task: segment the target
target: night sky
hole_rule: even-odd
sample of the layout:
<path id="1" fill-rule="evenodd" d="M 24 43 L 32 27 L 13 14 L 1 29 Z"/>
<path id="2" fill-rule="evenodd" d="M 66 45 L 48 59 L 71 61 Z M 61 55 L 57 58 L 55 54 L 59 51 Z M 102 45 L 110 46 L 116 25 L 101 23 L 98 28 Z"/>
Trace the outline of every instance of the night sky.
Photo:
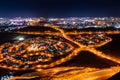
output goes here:
<path id="1" fill-rule="evenodd" d="M 0 0 L 0 17 L 41 17 L 39 16 L 47 17 L 100 17 L 98 16 L 102 17 L 104 16 L 107 17 L 113 16 L 117 17 L 120 17 L 120 1 L 118 0 Z"/>

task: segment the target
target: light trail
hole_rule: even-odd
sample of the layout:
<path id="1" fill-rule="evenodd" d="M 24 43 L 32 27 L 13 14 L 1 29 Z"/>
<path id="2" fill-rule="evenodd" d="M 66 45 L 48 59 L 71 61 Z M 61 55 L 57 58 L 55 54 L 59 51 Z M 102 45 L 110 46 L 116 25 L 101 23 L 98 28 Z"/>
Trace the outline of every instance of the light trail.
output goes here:
<path id="1" fill-rule="evenodd" d="M 9 79 L 6 80 L 25 80 L 28 79 L 26 80 L 37 78 L 38 76 L 25 77 L 21 77 L 17 76 Z"/>
<path id="2" fill-rule="evenodd" d="M 101 34 L 102 32 L 103 34 L 107 34 L 107 35 L 115 35 L 115 34 L 120 34 L 120 30 L 115 30 L 115 31 L 79 31 L 79 32 L 77 31 L 66 32 L 65 34 L 69 35 L 70 34 L 70 35 L 78 35 L 78 34 Z M 27 32 L 20 32 L 21 31 L 13 32 L 13 33 L 20 33 L 20 34 L 35 34 L 35 35 L 48 34 L 49 35 L 49 34 L 53 34 L 53 35 L 60 35 L 61 33 L 58 32 L 32 32 L 32 31 L 29 32 L 28 30 Z M 12 32 L 12 31 L 11 32 Z"/>
<path id="3" fill-rule="evenodd" d="M 96 48 L 87 48 L 86 51 L 88 51 L 102 58 L 104 58 L 112 61 L 120 64 L 120 59 L 109 55 L 107 55 L 104 53 L 95 49 Z"/>

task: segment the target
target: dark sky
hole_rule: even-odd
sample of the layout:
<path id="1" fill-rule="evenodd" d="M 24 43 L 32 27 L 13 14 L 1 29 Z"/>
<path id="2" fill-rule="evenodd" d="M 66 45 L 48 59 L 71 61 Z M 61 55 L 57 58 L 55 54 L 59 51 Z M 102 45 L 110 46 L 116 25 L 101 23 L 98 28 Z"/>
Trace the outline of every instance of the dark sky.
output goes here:
<path id="1" fill-rule="evenodd" d="M 89 17 L 104 16 L 113 16 L 120 17 L 120 1 L 118 0 L 0 0 L 0 17 L 19 17 L 17 16 L 26 17 L 37 17 L 41 16 L 46 17 L 87 17 L 91 16 Z"/>

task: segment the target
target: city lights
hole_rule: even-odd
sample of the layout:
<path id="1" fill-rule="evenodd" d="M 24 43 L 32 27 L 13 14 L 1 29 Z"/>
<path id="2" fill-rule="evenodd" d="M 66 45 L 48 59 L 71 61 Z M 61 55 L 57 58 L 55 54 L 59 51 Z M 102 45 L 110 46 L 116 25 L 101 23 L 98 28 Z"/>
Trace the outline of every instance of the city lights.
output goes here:
<path id="1" fill-rule="evenodd" d="M 64 21 L 63 23 L 61 22 L 57 24 L 47 22 L 39 23 L 40 20 L 30 20 L 27 25 L 30 27 L 28 28 L 34 28 L 34 26 L 39 26 L 36 28 L 43 28 L 47 30 L 41 32 L 39 31 L 25 31 L 20 29 L 15 31 L 10 30 L 9 32 L 11 32 L 15 34 L 36 35 L 39 37 L 28 38 L 24 36 L 18 36 L 12 39 L 16 41 L 12 42 L 8 42 L 0 45 L 0 67 L 3 68 L 11 70 L 20 71 L 34 70 L 38 73 L 40 73 L 45 76 L 49 76 L 48 72 L 50 71 L 54 79 L 52 80 L 56 80 L 56 77 L 53 76 L 55 76 L 60 77 L 57 79 L 67 78 L 68 73 L 71 74 L 70 78 L 68 79 L 76 79 L 79 77 L 81 80 L 88 79 L 92 80 L 100 78 L 100 76 L 96 74 L 101 74 L 109 72 L 111 72 L 110 74 L 104 76 L 108 77 L 115 73 L 116 72 L 112 72 L 112 70 L 107 68 L 105 69 L 100 70 L 99 68 L 83 67 L 77 67 L 56 68 L 56 66 L 58 66 L 70 60 L 71 60 L 77 56 L 83 52 L 81 51 L 86 51 L 91 53 L 98 57 L 98 58 L 105 59 L 117 64 L 120 64 L 120 59 L 117 57 L 110 55 L 110 53 L 103 52 L 103 51 L 98 49 L 98 48 L 108 44 L 109 43 L 113 41 L 113 39 L 108 35 L 120 34 L 120 30 L 115 30 L 97 31 L 88 30 L 90 31 L 78 31 L 77 29 L 72 31 L 67 30 L 64 28 L 69 20 L 74 20 L 71 22 L 71 26 L 68 27 L 70 28 L 65 27 L 68 29 L 72 29 L 76 27 L 76 23 L 79 23 L 74 21 L 78 18 L 70 18 L 66 19 L 62 18 L 63 19 L 51 19 L 48 21 L 53 21 L 57 20 Z M 97 21 L 99 22 L 95 21 L 99 19 L 95 18 L 87 18 L 88 20 L 83 19 L 83 21 L 88 21 L 84 23 L 83 24 L 87 23 L 88 24 L 84 25 L 82 29 L 91 28 L 97 28 L 102 25 L 101 24 L 105 23 L 102 21 Z M 20 76 L 16 76 L 9 79 L 9 80 L 22 79 L 32 79 L 39 77 L 39 76 L 35 75 L 37 76 L 23 76 L 25 77 Z M 61 77 L 60 76 L 62 75 L 55 75 L 58 73 L 62 71 L 70 70 L 73 69 L 79 69 L 74 71 L 74 70 L 67 73 L 62 74 L 67 76 Z M 82 71 L 84 73 L 79 73 L 79 75 L 74 77 L 72 77 L 78 73 L 78 71 Z M 90 25 L 87 22 L 92 22 L 96 25 Z M 114 66 L 116 70 L 120 66 Z M 84 75 L 89 74 L 89 78 Z M 64 27 L 63 25 L 59 26 L 58 24 L 64 24 Z M 51 28 L 51 30 L 56 30 L 54 31 L 50 31 Z M 24 28 L 22 29 L 26 28 L 28 27 L 22 27 Z M 82 74 L 84 77 L 81 77 Z M 82 18 L 79 19 L 82 20 Z M 10 20 L 13 21 L 15 20 Z"/>
<path id="2" fill-rule="evenodd" d="M 0 80 L 112 80 L 120 80 L 120 22 L 120 0 L 0 0 Z"/>

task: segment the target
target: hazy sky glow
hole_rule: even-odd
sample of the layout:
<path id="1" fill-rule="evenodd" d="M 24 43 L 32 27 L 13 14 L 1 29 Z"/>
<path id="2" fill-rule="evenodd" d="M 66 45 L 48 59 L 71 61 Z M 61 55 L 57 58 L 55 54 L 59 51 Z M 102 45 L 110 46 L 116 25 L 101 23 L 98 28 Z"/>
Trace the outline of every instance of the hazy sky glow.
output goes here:
<path id="1" fill-rule="evenodd" d="M 39 16 L 50 17 L 75 17 L 90 16 L 94 16 L 92 17 L 99 16 L 114 16 L 119 17 L 120 15 L 120 4 L 119 6 L 120 1 L 118 0 L 0 0 L 0 17 L 15 17 L 19 16 L 24 17 L 35 17 Z"/>

